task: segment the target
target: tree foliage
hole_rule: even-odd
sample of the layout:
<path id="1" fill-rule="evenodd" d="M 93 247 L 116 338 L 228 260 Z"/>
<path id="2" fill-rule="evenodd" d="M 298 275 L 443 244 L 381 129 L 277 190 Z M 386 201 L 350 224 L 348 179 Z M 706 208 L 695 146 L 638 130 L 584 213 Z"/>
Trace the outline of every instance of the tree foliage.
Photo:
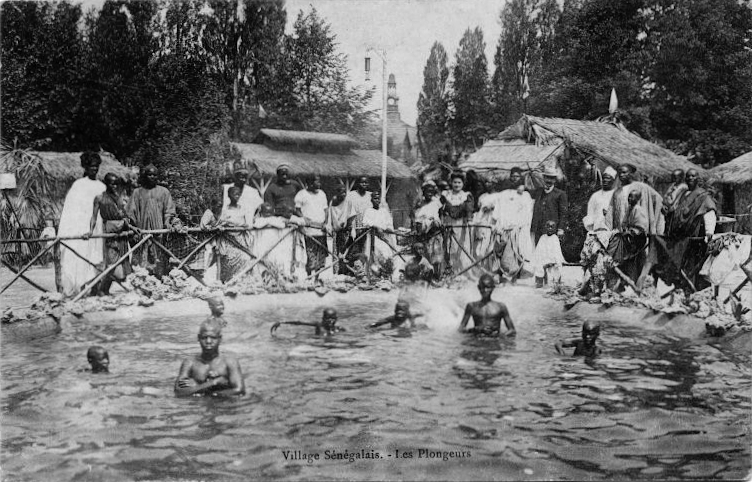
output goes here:
<path id="1" fill-rule="evenodd" d="M 456 53 L 453 75 L 451 102 L 451 113 L 449 124 L 456 151 L 460 152 L 473 151 L 480 147 L 491 131 L 489 123 L 490 104 L 488 70 L 482 29 L 478 27 L 472 30 L 468 28 L 460 41 L 459 47 Z"/>
<path id="2" fill-rule="evenodd" d="M 419 132 L 421 153 L 423 159 L 429 162 L 434 162 L 438 160 L 447 161 L 449 156 L 448 115 L 449 94 L 448 89 L 449 73 L 447 53 L 441 43 L 435 42 L 432 47 L 430 54 L 424 69 L 424 81 L 417 105 L 418 112 L 417 127 Z"/>

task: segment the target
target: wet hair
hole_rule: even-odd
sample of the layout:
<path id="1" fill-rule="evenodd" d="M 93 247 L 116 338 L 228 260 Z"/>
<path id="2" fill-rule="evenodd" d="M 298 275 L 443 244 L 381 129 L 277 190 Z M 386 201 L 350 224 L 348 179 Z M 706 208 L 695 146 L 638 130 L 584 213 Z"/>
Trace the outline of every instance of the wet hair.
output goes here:
<path id="1" fill-rule="evenodd" d="M 224 305 L 224 300 L 220 297 L 211 297 L 206 299 L 206 301 L 211 309 L 220 305 L 220 304 Z"/>
<path id="2" fill-rule="evenodd" d="M 485 282 L 490 282 L 493 286 L 497 285 L 492 275 L 486 273 L 482 275 L 481 275 L 478 281 L 479 286 Z"/>
<path id="3" fill-rule="evenodd" d="M 399 306 L 401 306 L 406 307 L 409 312 L 410 307 L 410 303 L 406 300 L 398 300 L 395 304 L 395 309 Z"/>
<path id="4" fill-rule="evenodd" d="M 212 330 L 217 332 L 221 337 L 222 327 L 220 322 L 213 318 L 209 318 L 201 323 L 199 327 L 199 334 L 204 331 Z"/>
<path id="5" fill-rule="evenodd" d="M 95 345 L 88 348 L 87 353 L 87 359 L 90 361 L 94 358 L 99 354 L 109 357 L 108 353 L 104 347 L 97 345 Z"/>
<path id="6" fill-rule="evenodd" d="M 583 323 L 582 327 L 582 331 L 590 331 L 599 333 L 600 331 L 600 322 L 596 320 L 587 320 Z"/>
<path id="7" fill-rule="evenodd" d="M 80 159 L 81 167 L 85 168 L 90 165 L 95 163 L 97 164 L 101 164 L 101 158 L 99 154 L 95 152 L 91 151 L 86 151 L 81 154 Z"/>
<path id="8" fill-rule="evenodd" d="M 338 314 L 336 309 L 331 307 L 327 307 L 326 309 L 325 307 L 322 313 L 322 318 L 324 318 L 327 314 L 328 313 L 332 314 L 335 316 L 339 315 Z"/>

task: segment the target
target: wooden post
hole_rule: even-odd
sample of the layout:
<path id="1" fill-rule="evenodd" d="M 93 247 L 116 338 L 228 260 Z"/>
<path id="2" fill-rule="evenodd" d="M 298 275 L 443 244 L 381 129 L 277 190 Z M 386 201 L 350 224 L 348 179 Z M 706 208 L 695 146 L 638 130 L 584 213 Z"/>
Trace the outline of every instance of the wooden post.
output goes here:
<path id="1" fill-rule="evenodd" d="M 621 279 L 631 287 L 637 294 L 641 294 L 641 291 L 637 286 L 618 266 L 614 266 L 613 268 L 614 270 Z"/>
<path id="2" fill-rule="evenodd" d="M 112 271 L 137 249 L 147 241 L 152 238 L 153 234 L 147 234 L 114 263 L 88 283 L 84 287 L 73 299 L 73 302 L 77 301 L 90 291 L 90 289 L 94 286 Z"/>
<path id="3" fill-rule="evenodd" d="M 182 269 L 182 267 L 190 261 L 190 259 L 210 242 L 218 235 L 214 234 L 202 242 L 187 255 L 181 262 L 177 267 L 178 269 Z"/>
<path id="4" fill-rule="evenodd" d="M 60 243 L 56 240 L 54 244 L 53 261 L 55 280 L 56 291 L 59 293 L 63 293 L 62 280 L 61 255 Z"/>
<path id="5" fill-rule="evenodd" d="M 455 274 L 452 274 L 448 279 L 450 280 L 454 278 L 463 274 L 481 263 L 495 253 L 493 249 L 491 251 L 475 262 L 461 271 Z M 479 268 L 488 274 L 492 274 L 490 272 L 482 267 Z"/>

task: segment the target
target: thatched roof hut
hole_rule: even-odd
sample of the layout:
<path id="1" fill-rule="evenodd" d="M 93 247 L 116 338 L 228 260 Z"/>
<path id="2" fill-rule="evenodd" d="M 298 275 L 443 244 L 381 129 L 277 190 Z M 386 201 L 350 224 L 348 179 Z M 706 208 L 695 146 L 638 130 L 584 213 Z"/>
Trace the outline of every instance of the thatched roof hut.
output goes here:
<path id="1" fill-rule="evenodd" d="M 637 167 L 639 174 L 655 182 L 669 182 L 672 170 L 695 168 L 702 172 L 703 170 L 683 157 L 648 141 L 629 131 L 620 124 L 608 122 L 536 117 L 524 115 L 519 121 L 499 134 L 496 139 L 487 142 L 481 149 L 469 156 L 460 166 L 464 170 L 470 169 L 496 177 L 507 177 L 511 168 L 515 166 L 532 169 L 550 163 L 575 160 L 588 160 L 602 169 L 607 165 L 615 167 L 622 163 L 630 163 Z"/>
<path id="2" fill-rule="evenodd" d="M 6 191 L 23 227 L 34 229 L 44 228 L 44 217 L 58 219 L 67 193 L 73 182 L 83 176 L 83 169 L 80 164 L 81 152 L 50 152 L 23 150 L 4 150 L 0 151 L 0 173 L 14 173 L 16 180 L 16 189 Z M 123 177 L 131 176 L 131 170 L 118 162 L 112 154 L 105 152 L 99 152 L 102 162 L 98 176 L 101 181 L 107 173 L 111 172 Z M 9 219 L 13 216 L 4 197 L 0 203 L 3 219 Z"/>
<path id="3" fill-rule="evenodd" d="M 752 234 L 752 211 L 750 207 L 752 203 L 752 150 L 724 164 L 715 167 L 708 172 L 714 179 L 716 184 L 720 185 L 723 199 L 722 210 L 724 214 L 736 214 L 737 222 L 735 228 L 737 232 Z"/>
<path id="4" fill-rule="evenodd" d="M 254 167 L 262 177 L 271 178 L 276 174 L 276 168 L 283 164 L 289 165 L 291 178 L 309 178 L 315 175 L 321 175 L 323 188 L 329 198 L 334 194 L 337 184 L 349 182 L 362 175 L 370 178 L 372 189 L 377 189 L 380 184 L 382 156 L 381 151 L 357 149 L 357 142 L 349 136 L 338 134 L 263 129 L 252 143 L 231 143 L 240 152 L 243 163 Z M 417 193 L 417 180 L 406 165 L 391 158 L 387 158 L 387 179 L 390 186 L 387 199 L 394 215 L 396 224 L 403 225 L 407 224 L 408 214 Z M 230 177 L 233 167 L 229 161 L 225 166 L 225 176 Z"/>

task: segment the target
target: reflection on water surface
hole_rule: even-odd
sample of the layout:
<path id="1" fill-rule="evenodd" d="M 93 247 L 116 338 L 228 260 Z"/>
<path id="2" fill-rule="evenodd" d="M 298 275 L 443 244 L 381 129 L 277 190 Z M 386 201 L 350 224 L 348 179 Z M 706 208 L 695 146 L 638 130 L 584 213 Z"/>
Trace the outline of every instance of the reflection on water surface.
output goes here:
<path id="1" fill-rule="evenodd" d="M 557 356 L 552 346 L 557 339 L 577 336 L 582 320 L 567 318 L 557 309 L 546 310 L 531 291 L 497 289 L 496 298 L 508 300 L 519 333 L 516 339 L 474 339 L 455 334 L 461 304 L 468 300 L 467 293 L 450 293 L 445 317 L 430 304 L 426 331 L 369 331 L 365 325 L 391 313 L 396 295 L 371 293 L 349 298 L 327 296 L 316 306 L 283 296 L 284 305 L 266 303 L 242 314 L 229 314 L 221 351 L 239 357 L 251 396 L 232 400 L 173 398 L 172 383 L 182 359 L 198 352 L 196 328 L 203 316 L 115 321 L 75 327 L 61 335 L 24 344 L 3 344 L 2 463 L 5 480 L 89 479 L 114 480 L 187 478 L 208 480 L 283 479 L 477 479 L 742 478 L 750 470 L 750 357 L 629 324 L 606 324 L 600 337 L 604 355 L 591 361 Z M 317 320 L 325 303 L 335 300 L 340 322 L 348 331 L 331 338 L 313 338 L 311 328 L 283 325 L 272 338 L 268 327 L 275 320 Z M 104 344 L 110 352 L 112 374 L 97 377 L 83 371 L 87 346 Z M 324 454 L 348 451 L 378 452 L 383 459 L 324 460 Z M 418 458 L 418 449 L 471 453 L 470 458 Z M 320 454 L 320 461 L 284 460 L 283 449 Z M 396 453 L 413 452 L 413 458 L 396 458 Z"/>

